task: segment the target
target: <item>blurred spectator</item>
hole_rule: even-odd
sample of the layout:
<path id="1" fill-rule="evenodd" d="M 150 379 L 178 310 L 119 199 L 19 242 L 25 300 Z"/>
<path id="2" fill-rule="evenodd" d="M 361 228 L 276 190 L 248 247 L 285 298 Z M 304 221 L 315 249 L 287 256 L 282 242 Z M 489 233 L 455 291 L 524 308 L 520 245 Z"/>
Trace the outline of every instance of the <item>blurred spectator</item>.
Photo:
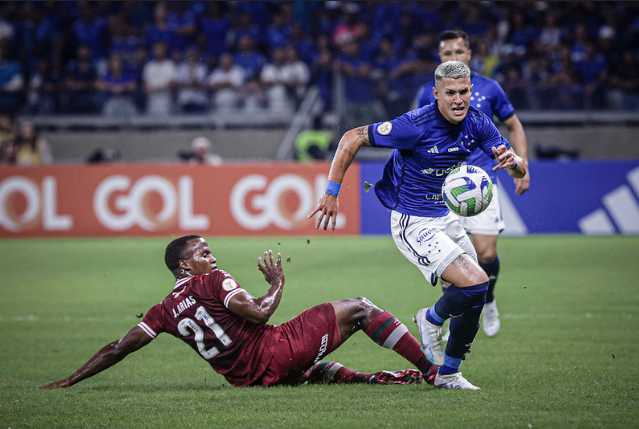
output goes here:
<path id="1" fill-rule="evenodd" d="M 639 53 L 628 50 L 624 52 L 620 63 L 616 65 L 610 75 L 609 80 L 611 87 L 607 92 L 607 101 L 608 107 L 621 110 L 639 110 Z"/>
<path id="2" fill-rule="evenodd" d="M 239 46 L 242 39 L 247 38 L 254 42 L 262 39 L 262 33 L 260 27 L 254 24 L 252 15 L 247 12 L 235 14 L 236 20 L 233 24 L 229 32 L 228 37 L 232 47 L 237 50 L 241 50 Z M 267 14 L 265 18 L 269 18 Z"/>
<path id="3" fill-rule="evenodd" d="M 559 49 L 558 61 L 552 65 L 551 74 L 549 83 L 553 88 L 553 97 L 545 100 L 546 106 L 542 105 L 543 108 L 563 109 L 577 109 L 583 107 L 583 92 L 579 84 L 579 80 L 570 57 L 570 46 L 564 45 Z"/>
<path id="4" fill-rule="evenodd" d="M 311 67 L 314 58 L 317 53 L 317 48 L 309 35 L 305 33 L 301 24 L 294 22 L 291 27 L 291 38 L 289 42 L 297 51 L 301 60 L 308 66 Z"/>
<path id="5" fill-rule="evenodd" d="M 0 113 L 15 113 L 21 106 L 23 102 L 23 94 L 24 80 L 22 74 L 22 68 L 19 62 L 12 55 L 8 39 L 2 39 L 0 42 Z"/>
<path id="6" fill-rule="evenodd" d="M 328 36 L 324 35 L 319 35 L 316 41 L 317 49 L 311 68 L 311 82 L 317 86 L 321 97 L 324 103 L 324 111 L 333 109 L 332 102 L 332 95 L 333 63 L 333 55 L 330 49 Z"/>
<path id="7" fill-rule="evenodd" d="M 167 51 L 166 56 L 168 57 L 170 52 L 177 46 L 177 37 L 174 29 L 169 25 L 167 8 L 165 2 L 157 2 L 154 7 L 153 12 L 153 22 L 146 31 L 145 35 L 147 47 L 151 52 L 158 43 L 164 43 Z"/>
<path id="8" fill-rule="evenodd" d="M 193 139 L 191 143 L 191 152 L 181 152 L 177 155 L 182 159 L 194 165 L 211 165 L 218 166 L 223 163 L 222 157 L 210 151 L 212 145 L 210 140 L 202 135 Z"/>
<path id="9" fill-rule="evenodd" d="M 184 60 L 176 67 L 175 81 L 175 85 L 177 89 L 177 104 L 181 112 L 186 113 L 201 113 L 206 111 L 208 107 L 208 95 L 206 89 L 206 80 L 208 72 L 206 66 L 200 62 L 200 58 L 198 50 L 194 47 L 189 47 L 184 54 Z"/>
<path id="10" fill-rule="evenodd" d="M 45 59 L 41 59 L 37 63 L 36 69 L 32 71 L 28 86 L 27 101 L 28 111 L 31 113 L 52 114 L 56 112 L 57 108 L 57 92 L 60 84 L 61 78 L 60 74 L 58 70 L 52 70 L 51 63 Z"/>
<path id="11" fill-rule="evenodd" d="M 102 108 L 102 115 L 109 117 L 127 118 L 138 114 L 134 102 L 134 95 L 137 85 L 134 76 L 124 70 L 122 59 L 118 54 L 111 54 L 108 65 L 108 70 L 105 76 L 99 79 L 97 83 L 97 88 L 103 92 L 105 101 Z"/>
<path id="12" fill-rule="evenodd" d="M 21 46 L 19 54 L 26 60 L 26 67 L 33 68 L 37 59 L 45 59 L 58 61 L 61 53 L 61 44 L 62 40 L 59 37 L 59 32 L 50 16 L 45 15 L 42 9 L 34 2 L 26 2 L 22 8 L 22 22 L 17 28 L 17 37 Z"/>
<path id="13" fill-rule="evenodd" d="M 266 64 L 263 68 L 260 75 L 260 84 L 265 94 L 267 107 L 272 110 L 277 111 L 292 111 L 293 105 L 287 90 L 285 73 L 286 57 L 286 52 L 284 47 L 275 47 L 272 51 L 272 61 Z"/>
<path id="14" fill-rule="evenodd" d="M 596 51 L 594 43 L 586 42 L 584 46 L 584 56 L 582 61 L 573 64 L 580 76 L 584 94 L 588 103 L 587 108 L 604 108 L 604 86 L 607 82 L 608 74 L 608 66 L 604 57 Z"/>
<path id="15" fill-rule="evenodd" d="M 94 2 L 76 2 L 81 16 L 73 22 L 72 28 L 72 32 L 74 36 L 76 44 L 87 46 L 91 55 L 90 59 L 97 64 L 106 58 L 106 35 L 107 23 L 104 17 L 96 17 L 93 9 L 95 4 Z"/>
<path id="16" fill-rule="evenodd" d="M 376 99 L 375 84 L 371 76 L 372 72 L 372 66 L 371 62 L 361 58 L 360 53 L 359 43 L 355 41 L 351 41 L 343 44 L 344 55 L 339 56 L 335 61 L 335 66 L 344 76 L 344 87 L 346 103 L 345 110 L 344 125 L 346 129 L 355 128 L 364 124 L 374 123 L 381 116 L 378 108 L 376 104 Z"/>
<path id="17" fill-rule="evenodd" d="M 110 39 L 109 48 L 110 54 L 116 54 L 121 58 L 125 70 L 129 71 L 135 67 L 136 61 L 136 52 L 141 43 L 140 39 L 134 28 L 127 22 L 125 14 L 116 14 L 109 18 L 109 29 Z"/>
<path id="18" fill-rule="evenodd" d="M 414 85 L 414 80 L 416 65 L 414 59 L 399 56 L 393 48 L 392 44 L 390 39 L 386 38 L 381 41 L 380 46 L 379 53 L 374 62 L 376 71 L 379 75 L 379 94 L 384 103 L 387 117 L 394 118 L 412 109 L 411 105 L 415 97 L 416 89 Z"/>
<path id="19" fill-rule="evenodd" d="M 145 65 L 143 71 L 143 83 L 147 99 L 147 113 L 151 115 L 166 116 L 172 112 L 172 94 L 171 89 L 175 74 L 175 64 L 172 60 L 167 58 L 167 45 L 163 42 L 157 42 L 153 48 L 154 58 Z"/>
<path id="20" fill-rule="evenodd" d="M 91 60 L 91 52 L 89 46 L 85 44 L 80 44 L 77 49 L 76 58 L 67 63 L 64 73 L 64 80 L 63 85 L 65 90 L 61 97 L 61 101 L 63 110 L 70 113 L 83 114 L 89 114 L 97 112 L 95 87 L 97 82 L 98 74 Z"/>
<path id="21" fill-rule="evenodd" d="M 241 89 L 244 81 L 244 72 L 242 68 L 233 63 L 233 56 L 229 53 L 225 53 L 220 56 L 219 67 L 215 68 L 207 80 L 209 88 L 213 90 L 212 101 L 213 106 L 219 110 L 231 110 L 237 108 Z"/>
<path id="22" fill-rule="evenodd" d="M 267 44 L 270 50 L 284 45 L 291 39 L 292 27 L 290 20 L 290 16 L 286 14 L 284 3 L 282 3 L 272 15 L 272 18 L 271 22 L 266 29 L 265 36 Z"/>
<path id="23" fill-rule="evenodd" d="M 343 6 L 344 15 L 340 23 L 335 28 L 331 37 L 331 41 L 334 46 L 341 46 L 352 41 L 360 40 L 364 32 L 364 26 L 362 22 L 360 22 L 358 14 L 359 14 L 360 9 L 356 2 L 345 2 Z"/>
<path id="24" fill-rule="evenodd" d="M 17 137 L 15 141 L 16 147 L 16 164 L 23 166 L 31 166 L 44 165 L 52 163 L 53 158 L 49 144 L 47 140 L 39 135 L 34 123 L 30 121 L 24 121 L 20 124 Z"/>
<path id="25" fill-rule="evenodd" d="M 545 11 L 543 14 L 544 23 L 539 32 L 539 36 L 535 43 L 536 47 L 536 51 L 552 55 L 559 49 L 560 45 L 565 40 L 565 30 L 559 25 L 558 21 L 557 14 L 552 11 Z"/>
<path id="26" fill-rule="evenodd" d="M 284 78 L 288 91 L 296 108 L 299 104 L 304 96 L 310 80 L 310 71 L 308 66 L 300 59 L 298 50 L 293 46 L 288 46 L 285 48 L 286 56 L 286 63 L 284 67 Z"/>
<path id="27" fill-rule="evenodd" d="M 206 3 L 207 10 L 206 14 L 201 20 L 201 31 L 206 34 L 207 40 L 208 52 L 214 56 L 218 56 L 223 53 L 228 51 L 228 42 L 227 38 L 231 25 L 230 21 L 223 13 L 223 9 L 226 3 L 222 2 L 210 1 Z"/>
<path id="28" fill-rule="evenodd" d="M 12 117 L 8 114 L 0 113 L 0 144 L 1 144 L 7 141 L 14 141 L 16 137 L 16 130 L 15 123 Z"/>
<path id="29" fill-rule="evenodd" d="M 16 165 L 16 146 L 14 140 L 6 140 L 0 144 L 0 166 L 7 165 Z"/>
<path id="30" fill-rule="evenodd" d="M 174 32 L 175 36 L 175 45 L 170 48 L 175 49 L 182 50 L 189 46 L 193 45 L 195 42 L 197 27 L 197 23 L 196 18 L 188 8 L 189 2 L 185 1 L 168 1 L 167 19 L 168 25 Z"/>
<path id="31" fill-rule="evenodd" d="M 234 62 L 245 70 L 245 79 L 248 83 L 253 80 L 257 80 L 266 61 L 263 55 L 256 50 L 255 47 L 254 39 L 248 36 L 242 36 L 239 40 L 237 46 L 237 51 L 234 55 Z"/>
<path id="32" fill-rule="evenodd" d="M 476 50 L 473 50 L 472 57 L 470 64 L 471 69 L 489 77 L 493 77 L 495 75 L 495 71 L 501 62 L 499 56 L 491 52 L 487 41 L 483 38 L 477 40 L 476 46 L 477 46 Z"/>

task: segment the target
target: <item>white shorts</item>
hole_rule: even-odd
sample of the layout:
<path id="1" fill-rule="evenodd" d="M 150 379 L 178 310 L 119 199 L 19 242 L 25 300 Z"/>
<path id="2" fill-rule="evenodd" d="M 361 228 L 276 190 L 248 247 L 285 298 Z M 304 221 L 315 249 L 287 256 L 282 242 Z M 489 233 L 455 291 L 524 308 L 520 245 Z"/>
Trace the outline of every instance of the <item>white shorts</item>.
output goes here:
<path id="1" fill-rule="evenodd" d="M 393 210 L 391 214 L 391 232 L 397 247 L 406 258 L 419 268 L 426 279 L 433 287 L 445 269 L 461 254 L 466 253 L 477 262 L 477 256 L 474 248 L 466 232 L 460 224 L 459 217 L 451 212 L 443 217 L 422 217 L 403 214 Z"/>
<path id="2" fill-rule="evenodd" d="M 495 183 L 493 186 L 493 197 L 491 202 L 487 209 L 478 215 L 470 217 L 460 217 L 460 222 L 463 228 L 470 234 L 495 235 L 499 235 L 505 228 L 505 223 L 502 216 L 499 200 L 499 192 L 498 187 Z"/>

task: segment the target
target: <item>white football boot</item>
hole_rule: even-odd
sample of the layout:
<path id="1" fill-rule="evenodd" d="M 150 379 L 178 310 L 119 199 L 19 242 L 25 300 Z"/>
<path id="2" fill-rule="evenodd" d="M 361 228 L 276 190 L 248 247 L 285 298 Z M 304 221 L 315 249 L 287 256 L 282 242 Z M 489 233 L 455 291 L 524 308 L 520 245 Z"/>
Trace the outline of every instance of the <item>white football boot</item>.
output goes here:
<path id="1" fill-rule="evenodd" d="M 442 388 L 462 389 L 475 390 L 480 390 L 480 388 L 474 385 L 469 382 L 463 377 L 461 371 L 456 373 L 443 375 L 437 374 L 435 378 L 434 383 L 435 387 Z"/>
<path id="2" fill-rule="evenodd" d="M 442 346 L 442 326 L 438 326 L 431 323 L 426 319 L 427 307 L 419 310 L 413 320 L 416 324 L 420 333 L 422 347 L 421 347 L 427 359 L 435 365 L 440 366 L 444 366 L 444 354 Z"/>
<path id="3" fill-rule="evenodd" d="M 483 318 L 482 323 L 485 334 L 489 337 L 493 337 L 497 335 L 500 329 L 500 324 L 499 313 L 496 305 L 496 301 L 491 301 L 493 302 L 485 304 L 482 312 L 483 314 Z"/>

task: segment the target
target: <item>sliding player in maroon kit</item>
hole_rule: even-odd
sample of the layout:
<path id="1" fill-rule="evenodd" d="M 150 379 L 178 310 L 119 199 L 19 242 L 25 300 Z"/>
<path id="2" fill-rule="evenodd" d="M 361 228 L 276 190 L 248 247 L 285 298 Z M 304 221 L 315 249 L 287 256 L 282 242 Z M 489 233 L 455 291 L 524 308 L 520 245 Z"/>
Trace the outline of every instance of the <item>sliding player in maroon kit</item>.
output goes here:
<path id="1" fill-rule="evenodd" d="M 177 279 L 174 289 L 163 301 L 150 309 L 141 322 L 119 340 L 106 345 L 72 375 L 64 379 L 41 387 L 46 388 L 69 387 L 112 366 L 131 353 L 150 343 L 159 333 L 166 332 L 184 341 L 234 386 L 257 386 L 298 385 L 307 381 L 311 383 L 343 383 L 406 384 L 433 380 L 438 368 L 427 360 L 420 349 L 420 344 L 408 331 L 406 327 L 389 313 L 380 309 L 363 297 L 321 304 L 278 326 L 266 323 L 279 305 L 285 280 L 280 253 L 274 261 L 273 251 L 264 252 L 264 259 L 258 257 L 258 267 L 271 287 L 263 297 L 256 298 L 242 288 L 231 275 L 217 268 L 216 262 L 206 241 L 197 234 L 174 239 L 166 248 L 165 263 Z M 372 374 L 359 373 L 335 362 L 321 363 L 321 359 L 336 349 L 358 330 L 363 330 L 379 345 L 393 350 L 415 365 L 419 370 L 383 371 Z"/>

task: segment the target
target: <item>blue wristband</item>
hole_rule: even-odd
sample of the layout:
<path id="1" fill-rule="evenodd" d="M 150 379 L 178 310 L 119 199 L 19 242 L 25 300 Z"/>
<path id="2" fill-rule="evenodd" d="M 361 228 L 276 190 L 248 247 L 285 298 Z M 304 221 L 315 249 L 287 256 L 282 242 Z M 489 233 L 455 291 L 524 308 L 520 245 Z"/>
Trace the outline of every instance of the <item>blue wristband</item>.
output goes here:
<path id="1" fill-rule="evenodd" d="M 514 163 L 515 161 L 515 165 L 511 167 L 508 167 L 508 169 L 515 170 L 518 166 L 519 165 L 516 160 L 515 158 Z"/>
<path id="2" fill-rule="evenodd" d="M 328 195 L 338 196 L 341 186 L 341 184 L 334 182 L 333 182 L 329 180 L 326 188 L 325 193 L 330 194 Z"/>

